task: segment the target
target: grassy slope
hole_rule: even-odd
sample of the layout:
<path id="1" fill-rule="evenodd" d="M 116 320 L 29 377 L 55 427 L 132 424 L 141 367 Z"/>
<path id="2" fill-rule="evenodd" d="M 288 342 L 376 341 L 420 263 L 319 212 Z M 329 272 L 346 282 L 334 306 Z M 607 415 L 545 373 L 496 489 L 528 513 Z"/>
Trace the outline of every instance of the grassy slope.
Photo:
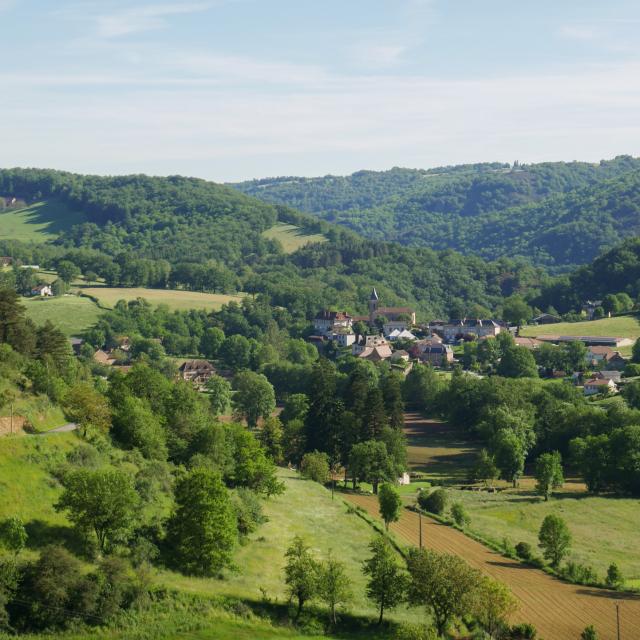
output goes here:
<path id="1" fill-rule="evenodd" d="M 520 332 L 521 336 L 534 337 L 540 335 L 583 335 L 625 337 L 634 340 L 640 337 L 640 323 L 637 317 L 625 315 L 597 320 L 573 323 L 561 323 L 548 325 L 532 326 L 523 327 Z M 631 346 L 618 349 L 626 356 L 630 352 Z"/>
<path id="2" fill-rule="evenodd" d="M 222 594 L 254 600 L 261 600 L 261 586 L 270 598 L 283 602 L 286 598 L 283 580 L 284 552 L 295 534 L 303 536 L 318 558 L 324 558 L 330 549 L 336 558 L 346 563 L 354 594 L 351 611 L 357 614 L 375 615 L 375 611 L 365 597 L 365 579 L 361 571 L 362 562 L 368 555 L 367 545 L 377 534 L 358 515 L 347 513 L 347 508 L 338 493 L 332 502 L 330 492 L 316 483 L 301 479 L 293 472 L 283 470 L 282 475 L 287 489 L 284 494 L 267 502 L 264 509 L 270 520 L 252 536 L 252 542 L 239 550 L 235 561 L 240 570 L 221 581 L 193 578 L 171 573 L 164 574 L 164 582 L 179 589 L 200 594 Z M 399 611 L 389 616 L 418 622 L 422 615 L 418 611 Z"/>
<path id="3" fill-rule="evenodd" d="M 45 242 L 53 239 L 62 232 L 66 231 L 74 225 L 84 222 L 84 215 L 72 210 L 62 203 L 54 200 L 49 200 L 35 203 L 25 208 L 7 211 L 0 213 L 0 239 L 8 238 L 23 241 Z"/>
<path id="4" fill-rule="evenodd" d="M 218 310 L 222 305 L 234 300 L 239 302 L 243 296 L 239 295 L 214 294 L 177 290 L 169 290 L 141 288 L 82 287 L 82 292 L 98 299 L 103 306 L 112 307 L 120 300 L 134 300 L 138 298 L 144 298 L 152 304 L 165 304 L 171 308 L 180 310 L 195 309 Z"/>
<path id="5" fill-rule="evenodd" d="M 522 478 L 519 490 L 509 489 L 496 494 L 448 488 L 450 502 L 462 502 L 471 516 L 471 529 L 484 536 L 499 542 L 505 537 L 515 544 L 520 541 L 528 542 L 537 550 L 537 534 L 542 521 L 548 513 L 556 513 L 566 520 L 574 538 L 570 558 L 591 565 L 603 576 L 610 562 L 617 562 L 628 579 L 640 578 L 640 549 L 637 544 L 640 500 L 627 498 L 599 497 L 589 495 L 583 484 L 573 481 L 566 483 L 558 497 L 545 502 L 534 493 L 535 480 L 529 476 Z M 427 476 L 430 480 L 441 480 L 447 483 L 465 483 L 465 469 L 473 460 L 468 454 L 476 447 L 475 443 L 465 442 L 460 433 L 450 428 L 431 428 L 438 422 L 426 423 L 423 433 L 409 421 L 409 452 L 410 465 L 417 470 L 430 470 Z M 403 494 L 412 500 L 419 485 L 413 483 L 404 489 Z M 497 480 L 498 487 L 508 487 L 508 483 Z"/>
<path id="6" fill-rule="evenodd" d="M 38 325 L 43 324 L 48 318 L 68 336 L 77 335 L 94 324 L 103 311 L 90 299 L 76 296 L 67 295 L 62 297 L 44 298 L 26 298 L 22 301 L 26 307 L 27 315 Z"/>
<path id="7" fill-rule="evenodd" d="M 28 546 L 32 547 L 55 541 L 68 524 L 64 515 L 57 513 L 53 507 L 60 493 L 60 487 L 52 478 L 47 469 L 77 444 L 77 437 L 73 432 L 40 436 L 0 437 L 0 512 L 0 519 L 16 515 L 24 521 L 30 536 Z"/>
<path id="8" fill-rule="evenodd" d="M 291 253 L 304 246 L 311 243 L 326 242 L 327 240 L 325 236 L 321 234 L 306 234 L 299 228 L 293 225 L 280 223 L 263 232 L 263 236 L 267 238 L 279 241 L 286 253 Z"/>

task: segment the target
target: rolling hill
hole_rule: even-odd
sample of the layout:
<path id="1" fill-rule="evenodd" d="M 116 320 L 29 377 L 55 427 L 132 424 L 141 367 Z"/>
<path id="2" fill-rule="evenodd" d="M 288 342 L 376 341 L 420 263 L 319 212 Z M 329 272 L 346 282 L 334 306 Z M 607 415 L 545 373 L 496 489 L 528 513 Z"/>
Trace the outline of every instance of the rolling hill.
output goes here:
<path id="1" fill-rule="evenodd" d="M 0 194 L 15 196 L 31 203 L 45 200 L 76 212 L 83 219 L 49 243 L 28 245 L 11 240 L 0 241 L 0 253 L 53 269 L 62 260 L 72 261 L 84 273 L 102 279 L 108 287 L 174 289 L 229 295 L 240 293 L 264 294 L 272 304 L 285 307 L 309 319 L 321 308 L 340 306 L 354 312 L 364 312 L 368 293 L 375 285 L 387 305 L 410 304 L 426 316 L 467 313 L 478 307 L 495 308 L 503 295 L 539 286 L 542 275 L 523 261 L 501 260 L 490 263 L 476 256 L 465 257 L 452 251 L 438 252 L 425 247 L 404 247 L 399 244 L 364 238 L 353 232 L 282 205 L 266 203 L 230 187 L 196 179 L 180 177 L 157 178 L 141 175 L 102 177 L 34 169 L 0 169 Z"/>
<path id="2" fill-rule="evenodd" d="M 561 271 L 589 261 L 605 250 L 640 231 L 640 160 L 623 156 L 597 164 L 560 162 L 512 166 L 495 163 L 438 168 L 427 171 L 395 168 L 384 172 L 361 171 L 345 177 L 300 178 L 294 177 L 257 180 L 234 184 L 234 188 L 268 202 L 296 207 L 331 222 L 345 226 L 371 238 L 397 241 L 404 245 L 429 247 L 437 250 L 450 249 L 494 260 L 502 256 L 521 256 L 538 265 Z"/>

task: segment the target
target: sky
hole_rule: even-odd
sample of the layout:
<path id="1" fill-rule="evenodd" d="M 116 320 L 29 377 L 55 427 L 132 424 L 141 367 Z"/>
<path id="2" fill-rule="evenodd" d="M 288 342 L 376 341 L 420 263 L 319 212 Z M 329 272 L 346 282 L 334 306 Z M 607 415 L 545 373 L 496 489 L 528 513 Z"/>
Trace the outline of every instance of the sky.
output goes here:
<path id="1" fill-rule="evenodd" d="M 396 166 L 420 168 L 483 161 L 599 160 L 622 154 L 640 155 L 640 3 L 636 0 L 538 0 L 529 3 L 500 0 L 106 0 L 0 0 L 0 167 L 31 166 L 101 174 L 147 173 L 157 175 L 184 174 L 223 182 L 286 175 L 348 174 L 361 169 L 383 170 Z"/>

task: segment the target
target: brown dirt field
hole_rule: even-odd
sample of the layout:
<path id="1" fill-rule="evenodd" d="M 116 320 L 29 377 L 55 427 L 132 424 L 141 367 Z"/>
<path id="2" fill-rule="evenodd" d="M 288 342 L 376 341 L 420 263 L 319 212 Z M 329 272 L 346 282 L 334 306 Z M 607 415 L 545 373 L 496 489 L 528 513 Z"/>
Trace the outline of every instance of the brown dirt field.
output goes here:
<path id="1" fill-rule="evenodd" d="M 640 596 L 636 596 L 565 583 L 542 572 L 500 555 L 453 528 L 426 517 L 422 517 L 423 545 L 428 548 L 460 556 L 472 566 L 507 585 L 520 602 L 520 608 L 512 622 L 528 622 L 534 624 L 542 640 L 577 640 L 586 626 L 594 624 L 602 640 L 616 640 L 616 603 L 620 603 L 621 617 L 621 638 L 631 640 L 640 638 Z M 390 529 L 400 541 L 417 546 L 419 542 L 419 530 L 418 513 L 404 509 L 399 522 L 390 524 Z M 378 516 L 377 498 L 373 496 L 349 494 L 345 496 L 349 501 L 366 509 L 371 515 Z"/>
<path id="2" fill-rule="evenodd" d="M 11 421 L 11 417 L 0 417 L 0 436 L 13 434 L 16 435 L 23 435 L 23 427 L 27 419 L 21 416 L 14 415 L 13 420 L 13 432 L 12 430 Z"/>

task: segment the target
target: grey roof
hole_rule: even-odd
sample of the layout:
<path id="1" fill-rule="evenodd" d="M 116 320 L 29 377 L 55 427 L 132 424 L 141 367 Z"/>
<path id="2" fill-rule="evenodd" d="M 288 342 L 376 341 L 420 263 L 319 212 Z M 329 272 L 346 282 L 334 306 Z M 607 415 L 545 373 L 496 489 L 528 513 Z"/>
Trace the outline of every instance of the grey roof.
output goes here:
<path id="1" fill-rule="evenodd" d="M 370 295 L 370 300 L 378 300 L 379 298 L 376 290 L 375 287 L 372 290 L 371 297 Z"/>

